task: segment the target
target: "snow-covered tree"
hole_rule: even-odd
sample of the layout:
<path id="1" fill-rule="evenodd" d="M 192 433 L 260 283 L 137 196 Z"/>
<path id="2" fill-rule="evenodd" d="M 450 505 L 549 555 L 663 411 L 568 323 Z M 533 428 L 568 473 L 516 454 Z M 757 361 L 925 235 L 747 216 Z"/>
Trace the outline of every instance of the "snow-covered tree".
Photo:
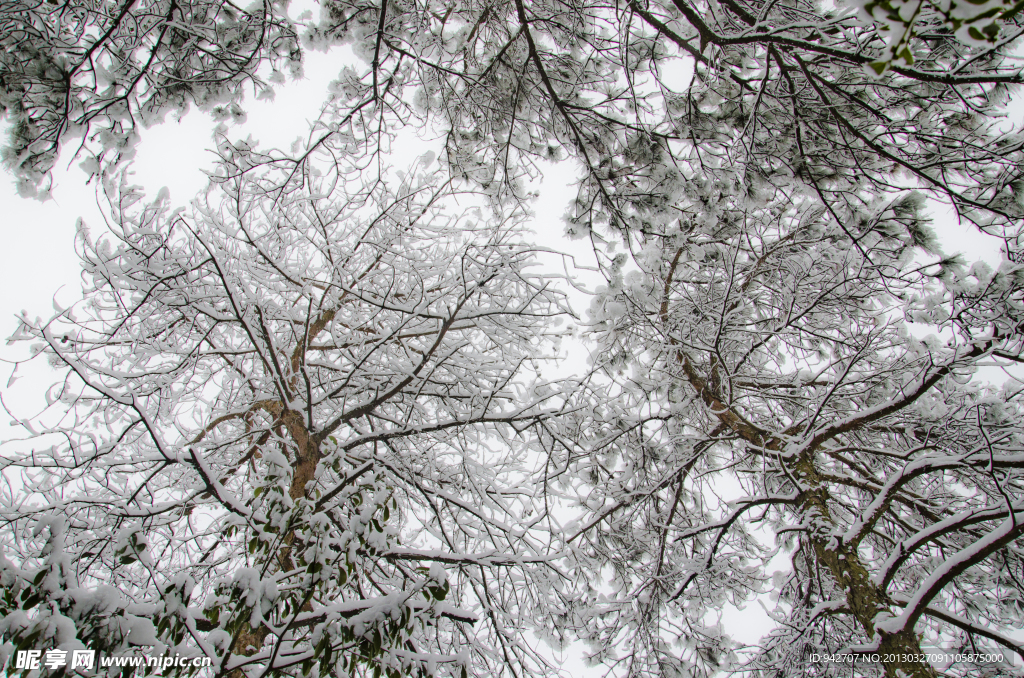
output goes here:
<path id="1" fill-rule="evenodd" d="M 557 490 L 577 495 L 583 515 L 566 540 L 592 573 L 613 565 L 612 593 L 595 590 L 578 602 L 579 627 L 605 662 L 621 668 L 621 675 L 713 675 L 720 669 L 745 670 L 761 676 L 851 676 L 849 664 L 809 664 L 809 658 L 857 650 L 881 654 L 880 664 L 856 664 L 854 676 L 960 676 L 1023 676 L 1024 645 L 1015 634 L 1024 622 L 1024 406 L 1019 378 L 997 387 L 971 381 L 979 367 L 1024 363 L 1024 266 L 1005 260 L 998 269 L 935 257 L 916 194 L 868 206 L 859 221 L 845 225 L 828 219 L 816 203 L 790 191 L 762 194 L 756 207 L 739 190 L 722 186 L 720 211 L 710 220 L 697 210 L 660 235 L 631 239 L 633 257 L 615 256 L 607 288 L 594 300 L 592 329 L 603 365 L 622 391 L 572 424 L 578 444 L 553 449 L 554 465 L 578 469 Z M 771 593 L 777 627 L 744 662 L 713 611 L 752 602 L 758 593 Z M 966 660 L 946 667 L 916 658 L 934 651 L 1004 654 L 1006 663 Z"/>
<path id="2" fill-rule="evenodd" d="M 66 143 L 74 138 L 87 152 L 88 162 L 97 172 L 100 164 L 132 157 L 139 126 L 154 125 L 172 111 L 184 113 L 192 104 L 226 119 L 243 115 L 239 103 L 247 84 L 256 94 L 269 92 L 270 81 L 283 79 L 279 69 L 298 72 L 300 56 L 297 33 L 284 12 L 286 3 L 267 1 L 241 7 L 232 2 L 216 0 L 61 0 L 3 0 L 0 4 L 0 109 L 13 125 L 4 149 L 5 163 L 19 174 L 22 193 L 34 193 Z"/>
<path id="3" fill-rule="evenodd" d="M 83 225 L 79 236 L 85 283 L 84 301 L 43 322 L 24 317 L 14 339 L 35 342 L 38 355 L 64 371 L 64 379 L 49 391 L 50 410 L 23 425 L 31 438 L 0 461 L 6 485 L 0 498 L 3 594 L 0 598 L 0 637 L 5 650 L 85 647 L 105 653 L 155 652 L 211 657 L 215 675 L 484 676 L 543 674 L 547 663 L 521 632 L 559 575 L 547 546 L 547 516 L 532 490 L 539 469 L 531 430 L 558 409 L 555 391 L 536 380 L 549 320 L 564 313 L 563 301 L 544 277 L 526 272 L 533 256 L 513 217 L 450 212 L 452 192 L 426 156 L 410 173 L 371 174 L 357 153 L 318 177 L 295 175 L 236 147 L 210 188 L 189 210 L 169 210 L 165 199 L 148 202 L 131 186 L 108 183 L 109 224 L 93 236 Z"/>
<path id="4" fill-rule="evenodd" d="M 875 24 L 845 5 L 807 0 L 630 0 L 626 2 L 329 0 L 303 40 L 313 49 L 347 43 L 364 63 L 345 65 L 307 145 L 295 156 L 254 154 L 243 144 L 227 150 L 236 166 L 221 180 L 227 197 L 179 218 L 125 206 L 136 224 L 157 218 L 175 225 L 157 245 L 87 250 L 90 271 L 109 271 L 111 290 L 186 245 L 198 271 L 214 266 L 225 290 L 244 284 L 228 263 L 256 261 L 272 284 L 245 282 L 248 295 L 276 300 L 273 314 L 256 303 L 231 309 L 236 340 L 213 348 L 225 371 L 196 369 L 185 390 L 172 385 L 205 351 L 140 364 L 146 387 L 133 385 L 136 365 L 120 335 L 137 328 L 100 303 L 84 327 L 110 339 L 89 362 L 90 342 L 27 322 L 22 332 L 47 337 L 47 349 L 110 392 L 103 410 L 135 423 L 110 451 L 159 443 L 197 454 L 138 468 L 107 454 L 111 441 L 81 427 L 50 455 L 80 449 L 79 435 L 95 437 L 123 496 L 155 506 L 192 501 L 215 506 L 187 524 L 200 535 L 234 525 L 278 496 L 296 521 L 315 518 L 320 499 L 292 494 L 293 483 L 311 468 L 303 446 L 315 442 L 319 469 L 348 443 L 376 444 L 366 493 L 346 516 L 385 505 L 398 501 L 397 533 L 383 531 L 386 553 L 429 552 L 408 543 L 418 529 L 436 541 L 433 558 L 477 558 L 450 584 L 451 618 L 434 601 L 413 613 L 442 618 L 408 636 L 441 656 L 474 611 L 489 635 L 476 637 L 474 666 L 522 665 L 524 610 L 551 637 L 588 637 L 600 660 L 633 674 L 703 675 L 741 661 L 714 612 L 763 592 L 776 593 L 778 629 L 745 666 L 761 676 L 840 670 L 804 661 L 810 652 L 874 648 L 895 658 L 855 671 L 931 677 L 939 670 L 912 657 L 933 646 L 1019 652 L 1022 500 L 1019 380 L 989 388 L 972 379 L 978 367 L 1021 360 L 1020 226 L 1024 217 L 1024 135 L 1001 118 L 1012 87 L 1024 80 L 1012 50 L 1024 31 L 1020 16 L 989 3 L 966 18 L 1000 20 L 1003 32 L 959 40 L 952 5 L 885 4 L 909 29 Z M 420 201 L 371 181 L 350 195 L 347 181 L 316 177 L 316 155 L 327 154 L 363 169 L 380 166 L 396 131 L 412 126 L 442 136 L 443 189 L 479 192 L 501 213 L 521 208 L 540 163 L 567 157 L 580 171 L 567 233 L 591 240 L 609 286 L 595 304 L 596 369 L 584 388 L 551 401 L 549 414 L 536 390 L 513 402 L 512 374 L 548 321 L 513 303 L 479 316 L 489 343 L 458 344 L 455 318 L 493 287 L 480 268 L 469 279 L 430 265 L 432 255 L 397 263 L 409 251 L 461 252 L 498 227 L 450 227 L 426 237 L 421 220 L 396 219 L 385 240 L 293 234 L 333 204 L 339 226 L 373 203 L 376 216 L 414 213 Z M 950 204 L 964 225 L 1004 239 L 1007 259 L 994 270 L 941 257 L 920 212 L 928 197 Z M 343 325 L 320 363 L 303 335 L 318 328 L 318 303 L 362 308 L 356 329 L 384 322 L 386 340 Z M 263 626 L 252 617 L 217 658 L 266 665 L 284 616 Z M 85 518 L 29 528 L 27 504 L 11 533 L 26 536 L 36 568 L 83 529 Z M 162 296 L 148 297 L 141 283 L 123 294 L 178 310 L 199 302 L 189 263 L 180 275 L 152 272 Z M 333 523 L 254 547 L 271 577 L 299 569 L 297 540 L 335 534 Z M 473 481 L 475 471 L 428 461 L 492 441 L 526 467 L 507 470 L 489 456 L 480 464 L 495 481 Z M 166 323 L 137 332 L 160 345 L 145 360 L 191 346 L 161 333 L 220 331 L 221 305 L 209 322 Z M 28 485 L 50 495 L 53 516 L 73 513 L 56 499 L 87 462 L 61 462 Z M 394 554 L 379 592 L 383 597 L 437 584 Z M 285 609 L 302 619 L 334 598 L 370 600 L 346 581 L 314 601 L 294 600 Z M 188 561 L 197 569 L 240 543 L 195 537 Z M 571 555 L 577 561 L 578 589 L 563 588 L 544 560 Z M 562 511 L 580 514 L 572 530 L 551 530 L 557 548 L 547 551 L 538 526 Z M 269 487 L 251 506 L 229 504 L 245 472 Z M 234 227 L 255 204 L 274 228 L 256 237 Z M 386 396 L 372 415 L 319 436 L 345 413 Z M 958 664 L 951 675 L 1020 674 L 1020 667 Z M 119 528 L 110 535 L 123 555 L 154 538 Z M 409 294 L 446 307 L 429 313 L 434 349 Z M 236 363 L 264 379 L 255 388 L 227 382 Z M 410 411 L 419 428 L 389 445 L 375 437 L 405 424 Z M 358 456 L 328 473 L 339 485 L 371 459 Z M 401 648 L 363 650 L 369 662 L 400 662 Z M 516 299 L 555 304 L 539 280 Z M 550 573 L 557 596 L 540 607 L 537 579 Z M 293 635 L 298 660 L 324 637 Z M 488 373 L 476 351 L 501 356 L 497 377 Z M 252 394 L 245 407 L 219 401 L 212 393 Z M 241 562 L 226 552 L 208 581 Z M 154 431 L 130 408 L 144 399 Z M 418 350 L 427 363 L 404 383 Z M 301 273 L 323 259 L 324 278 Z M 334 272 L 348 276 L 344 289 L 331 288 Z M 95 402 L 71 398 L 72 413 Z M 377 271 L 403 270 L 386 284 Z M 434 431 L 447 413 L 458 424 Z M 165 498 L 178 485 L 195 494 Z M 365 261 L 376 246 L 384 264 Z M 288 217 L 306 205 L 312 217 Z"/>

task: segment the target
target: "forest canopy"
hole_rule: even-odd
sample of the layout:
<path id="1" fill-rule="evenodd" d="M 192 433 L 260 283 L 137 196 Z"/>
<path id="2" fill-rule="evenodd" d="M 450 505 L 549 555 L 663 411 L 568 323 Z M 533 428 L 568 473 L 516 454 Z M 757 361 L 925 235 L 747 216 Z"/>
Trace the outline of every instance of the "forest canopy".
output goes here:
<path id="1" fill-rule="evenodd" d="M 629 0 L 625 2 L 323 0 L 316 15 L 294 15 L 284 2 L 1 2 L 0 103 L 12 129 L 4 157 L 23 193 L 45 195 L 56 158 L 80 157 L 103 199 L 105 224 L 79 224 L 84 300 L 47 318 L 20 317 L 13 337 L 59 373 L 42 416 L 19 421 L 28 439 L 0 458 L 0 660 L 27 649 L 90 649 L 113 655 L 172 654 L 210 659 L 209 676 L 550 676 L 559 671 L 549 647 L 584 641 L 590 660 L 615 676 L 1024 676 L 1024 381 L 1024 267 L 1021 250 L 1024 132 L 1004 111 L 1023 75 L 1017 54 L 1024 29 L 1018 3 Z M 304 52 L 348 47 L 358 61 L 343 63 L 308 134 L 289 151 L 230 140 L 230 124 L 219 128 L 209 186 L 184 209 L 131 184 L 127 171 L 141 129 L 197 106 L 226 122 L 244 116 L 244 102 L 301 73 Z M 564 298 L 565 271 L 551 269 L 528 229 L 532 182 L 550 162 L 571 163 L 578 175 L 564 219 L 566 236 L 591 245 L 603 283 L 580 318 Z M 966 232 L 1002 240 L 1002 260 L 990 264 L 947 255 L 929 225 L 929 205 L 948 204 Z M 720 611 L 749 604 L 766 606 L 775 626 L 755 647 L 743 647 L 719 621 Z M 392 167 L 393 150 L 409 132 L 436 138 L 436 149 L 409 167 Z M 566 343 L 593 356 L 582 374 L 550 378 Z M 850 667 L 810 659 L 850 652 L 880 655 Z"/>

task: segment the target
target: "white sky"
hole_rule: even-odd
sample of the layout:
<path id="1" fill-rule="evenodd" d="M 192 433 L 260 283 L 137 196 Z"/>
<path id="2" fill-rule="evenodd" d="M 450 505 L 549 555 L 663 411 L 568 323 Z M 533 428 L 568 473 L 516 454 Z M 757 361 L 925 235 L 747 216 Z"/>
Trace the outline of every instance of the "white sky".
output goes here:
<path id="1" fill-rule="evenodd" d="M 81 215 L 95 232 L 103 227 L 96 201 L 95 185 L 85 186 L 85 174 L 65 154 L 54 175 L 53 199 L 44 203 L 16 196 L 12 177 L 0 175 L 0 206 L 5 237 L 0 250 L 0 333 L 5 338 L 15 330 L 15 316 L 25 309 L 31 317 L 52 315 L 54 297 L 65 307 L 80 297 L 80 277 L 74 248 L 75 220 Z M 134 167 L 135 179 L 152 197 L 163 185 L 170 189 L 172 202 L 184 204 L 207 184 L 202 169 L 212 167 L 213 154 L 208 151 L 214 122 L 206 115 L 193 110 L 178 122 L 169 116 L 166 123 L 143 133 Z M 328 54 L 313 52 L 306 53 L 306 79 L 279 88 L 275 101 L 246 102 L 247 122 L 231 128 L 231 139 L 252 135 L 263 149 L 270 146 L 287 149 L 296 138 L 308 136 L 308 123 L 316 117 L 326 96 L 327 85 L 348 58 L 338 50 Z M 572 243 L 563 237 L 562 217 L 574 193 L 570 186 L 574 170 L 565 163 L 547 168 L 530 226 L 538 235 L 538 244 L 572 253 L 582 265 L 594 260 L 586 243 Z M 43 391 L 57 375 L 40 360 L 19 370 L 20 381 L 6 388 L 12 361 L 27 356 L 27 346 L 0 346 L 0 392 L 6 405 L 19 417 L 33 416 L 44 406 Z M 997 263 L 1000 243 L 956 222 L 949 208 L 933 203 L 934 225 L 947 253 L 962 252 L 969 260 L 981 258 Z M 771 625 L 762 608 L 755 601 L 744 610 L 726 609 L 722 620 L 725 628 L 741 642 L 755 643 Z M 580 646 L 556 655 L 570 678 L 599 675 L 604 671 L 583 666 Z M 573 356 L 559 368 L 559 375 L 585 368 L 586 351 L 570 344 Z M 10 418 L 0 410 L 0 441 L 21 437 L 16 430 L 3 425 Z M 570 297 L 577 313 L 585 317 L 588 301 L 586 295 L 574 291 Z M 601 280 L 594 275 L 578 270 L 579 281 L 592 290 Z M 1020 123 L 1024 100 L 1013 103 L 1014 123 Z M 669 75 L 674 80 L 689 79 L 683 70 Z M 391 159 L 396 168 L 415 157 Z M 562 273 L 558 257 L 550 260 Z"/>

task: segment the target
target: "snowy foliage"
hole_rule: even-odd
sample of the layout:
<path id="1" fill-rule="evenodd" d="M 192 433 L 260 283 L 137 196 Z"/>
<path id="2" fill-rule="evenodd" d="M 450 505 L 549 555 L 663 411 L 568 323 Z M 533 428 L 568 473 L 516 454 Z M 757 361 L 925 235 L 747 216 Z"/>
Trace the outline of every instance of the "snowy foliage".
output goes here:
<path id="1" fill-rule="evenodd" d="M 174 0 L 3 0 L 0 4 L 0 109 L 13 124 L 4 152 L 5 163 L 19 174 L 19 189 L 26 194 L 35 193 L 66 143 L 74 138 L 86 152 L 86 167 L 97 173 L 101 164 L 132 158 L 139 128 L 162 122 L 169 112 L 185 113 L 192 104 L 226 119 L 244 115 L 239 105 L 247 82 L 257 92 L 269 93 L 268 85 L 257 72 L 266 63 L 276 72 L 281 67 L 298 75 L 300 56 L 297 33 L 283 12 L 284 3 L 265 1 L 242 9 L 233 3 L 216 0 L 181 2 Z"/>
<path id="2" fill-rule="evenodd" d="M 882 58 L 868 65 L 875 73 L 881 74 L 894 63 L 910 66 L 915 62 L 913 43 L 915 38 L 928 40 L 932 35 L 951 32 L 956 39 L 965 44 L 985 47 L 995 44 L 1005 37 L 1000 35 L 1002 23 L 1011 23 L 1011 34 L 1020 22 L 1017 16 L 1024 7 L 1024 3 L 1012 0 L 943 0 L 936 2 L 921 0 L 856 0 L 851 4 L 860 8 L 862 17 L 869 23 L 877 24 L 887 39 L 887 48 Z"/>
<path id="3" fill-rule="evenodd" d="M 67 2 L 9 0 L 0 4 L 0 109 L 14 125 L 4 151 L 6 164 L 17 172 L 22 193 L 35 194 L 67 141 L 81 139 L 75 155 L 85 151 L 85 168 L 93 173 L 132 157 L 138 128 L 161 122 L 169 112 L 183 113 L 193 104 L 223 120 L 245 117 L 241 104 L 247 83 L 256 97 L 272 96 L 272 85 L 301 74 L 302 49 L 324 49 L 347 42 L 371 67 L 343 87 L 347 94 L 390 103 L 398 125 L 409 123 L 409 111 L 443 110 L 452 156 L 462 172 L 496 188 L 526 168 L 522 161 L 534 155 L 554 160 L 568 141 L 592 171 L 603 167 L 611 130 L 633 149 L 667 137 L 651 127 L 649 116 L 667 107 L 651 104 L 652 89 L 666 93 L 660 73 L 681 68 L 674 56 L 685 55 L 704 67 L 691 100 L 706 107 L 744 96 L 771 104 L 774 90 L 791 84 L 798 114 L 810 98 L 815 109 L 847 108 L 845 115 L 881 110 L 872 99 L 892 97 L 908 85 L 930 85 L 922 100 L 918 93 L 910 109 L 940 96 L 947 87 L 965 87 L 963 103 L 995 93 L 985 84 L 1020 82 L 1001 67 L 1001 55 L 1021 35 L 1021 3 L 1010 0 L 853 0 L 852 7 L 801 0 L 780 3 L 736 0 L 664 3 L 632 0 L 624 4 L 495 3 L 482 1 L 409 3 L 396 0 L 324 0 L 320 21 L 298 26 L 286 14 L 287 2 L 262 1 L 244 8 L 218 0 L 182 3 L 171 0 Z M 847 71 L 850 67 L 875 75 L 893 67 L 906 80 L 872 84 Z M 861 143 L 899 146 L 899 139 L 880 139 L 868 129 L 848 130 Z M 532 132 L 538 113 L 550 123 Z M 547 100 L 547 114 L 534 109 L 538 100 Z M 699 94 L 705 83 L 715 93 Z M 761 117 L 761 110 L 740 114 Z"/>
<path id="4" fill-rule="evenodd" d="M 321 142 L 327 145 L 355 118 L 383 133 L 410 124 L 441 131 L 445 144 L 444 160 L 454 178 L 469 181 L 497 200 L 525 199 L 522 179 L 536 173 L 536 163 L 570 157 L 582 166 L 577 205 L 571 217 L 570 233 L 580 237 L 627 232 L 658 232 L 679 217 L 679 203 L 703 203 L 706 220 L 716 219 L 717 186 L 735 182 L 756 207 L 760 192 L 796 182 L 843 220 L 854 218 L 864 194 L 891 194 L 899 187 L 917 187 L 955 206 L 960 217 L 998 236 L 1022 217 L 1022 136 L 999 125 L 1011 87 L 1023 80 L 1008 47 L 1024 30 L 1007 23 L 1007 35 L 994 46 L 969 46 L 940 33 L 913 40 L 913 66 L 895 66 L 879 79 L 868 67 L 889 53 L 885 35 L 847 10 L 837 11 L 812 2 L 630 2 L 618 9 L 598 2 L 566 7 L 548 2 L 408 4 L 340 0 L 325 6 L 320 23 L 307 39 L 318 48 L 346 41 L 370 66 L 345 69 L 333 87 L 324 120 L 340 124 L 338 133 L 326 127 Z"/>

